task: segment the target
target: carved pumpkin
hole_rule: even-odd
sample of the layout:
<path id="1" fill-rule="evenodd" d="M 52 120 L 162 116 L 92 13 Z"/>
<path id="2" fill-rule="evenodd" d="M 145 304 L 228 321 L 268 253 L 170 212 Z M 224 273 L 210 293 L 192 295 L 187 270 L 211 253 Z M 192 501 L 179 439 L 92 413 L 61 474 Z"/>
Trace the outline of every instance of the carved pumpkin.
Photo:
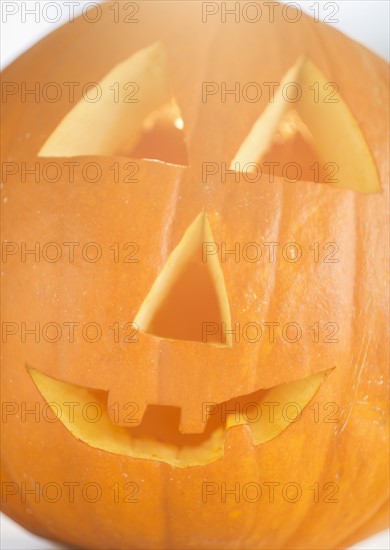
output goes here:
<path id="1" fill-rule="evenodd" d="M 6 93 L 3 145 L 4 324 L 2 381 L 3 395 L 2 453 L 3 511 L 35 533 L 86 548 L 341 548 L 387 525 L 386 394 L 386 262 L 388 181 L 386 116 L 388 71 L 385 62 L 335 30 L 302 16 L 295 24 L 285 20 L 276 4 L 273 23 L 263 16 L 255 25 L 213 16 L 202 22 L 203 2 L 142 2 L 137 24 L 115 21 L 114 2 L 102 7 L 102 19 L 92 24 L 81 18 L 45 38 L 5 71 Z M 282 173 L 283 163 L 295 161 L 303 170 L 298 182 Z M 296 102 L 287 101 L 282 92 L 292 81 L 303 96 Z M 49 101 L 48 82 L 60 84 L 61 101 Z M 254 101 L 245 83 L 261 83 L 263 94 Z M 21 97 L 23 86 L 29 89 L 39 84 L 39 98 Z M 279 82 L 271 102 L 265 92 L 267 83 Z M 257 163 L 269 167 L 279 161 L 276 171 L 264 170 L 259 180 Z M 329 178 L 325 164 L 338 168 L 337 178 Z M 94 89 L 82 90 L 87 82 L 98 82 Z M 233 87 L 235 96 L 220 95 Z M 318 179 L 311 167 L 318 161 Z"/>

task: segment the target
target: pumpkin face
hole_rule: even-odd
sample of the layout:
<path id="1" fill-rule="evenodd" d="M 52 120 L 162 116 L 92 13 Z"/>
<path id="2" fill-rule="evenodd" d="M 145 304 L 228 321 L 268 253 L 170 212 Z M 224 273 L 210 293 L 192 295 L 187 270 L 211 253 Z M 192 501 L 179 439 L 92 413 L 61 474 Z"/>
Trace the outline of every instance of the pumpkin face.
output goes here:
<path id="1" fill-rule="evenodd" d="M 316 548 L 345 546 L 387 525 L 386 407 L 386 263 L 388 179 L 386 130 L 387 68 L 384 62 L 341 34 L 304 16 L 292 25 L 275 9 L 275 20 L 239 25 L 212 18 L 202 22 L 202 2 L 146 2 L 136 26 L 114 20 L 114 2 L 103 6 L 101 20 L 92 25 L 81 18 L 45 39 L 4 72 L 4 81 L 11 81 L 5 110 L 3 216 L 4 251 L 5 327 L 2 379 L 4 410 L 2 431 L 4 511 L 35 533 L 88 548 Z M 82 83 L 59 101 L 23 101 L 15 90 L 36 83 Z M 303 171 L 297 181 L 283 170 L 292 161 Z M 298 101 L 285 100 L 292 88 L 303 91 Z M 23 485 L 47 489 L 22 496 Z M 264 83 L 278 83 L 270 102 Z M 57 501 L 47 494 L 53 483 L 61 492 Z M 81 88 L 89 82 L 100 83 L 84 95 Z M 233 100 L 225 91 L 234 88 Z"/>

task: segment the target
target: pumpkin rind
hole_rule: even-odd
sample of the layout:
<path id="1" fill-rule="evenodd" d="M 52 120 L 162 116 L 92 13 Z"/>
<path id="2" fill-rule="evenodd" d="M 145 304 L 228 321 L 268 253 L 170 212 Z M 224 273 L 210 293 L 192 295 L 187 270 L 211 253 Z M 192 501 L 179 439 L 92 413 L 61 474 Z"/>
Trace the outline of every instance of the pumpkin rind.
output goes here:
<path id="1" fill-rule="evenodd" d="M 202 409 L 204 402 L 221 403 L 241 395 L 295 381 L 334 368 L 314 397 L 321 411 L 328 402 L 339 406 L 339 423 L 313 423 L 313 412 L 306 408 L 300 420 L 271 441 L 255 447 L 247 425 L 226 431 L 224 457 L 205 466 L 179 469 L 158 461 L 141 460 L 102 451 L 75 439 L 61 423 L 22 421 L 20 415 L 9 415 L 2 427 L 2 482 L 7 483 L 60 483 L 64 497 L 56 504 L 29 496 L 23 502 L 19 492 L 2 503 L 4 512 L 35 533 L 85 548 L 262 548 L 315 549 L 344 547 L 387 525 L 388 459 L 384 450 L 388 441 L 386 371 L 388 362 L 387 339 L 388 137 L 384 106 L 388 105 L 387 63 L 333 29 L 304 17 L 293 26 L 278 16 L 272 25 L 263 19 L 256 25 L 221 24 L 215 19 L 201 23 L 201 2 L 163 2 L 142 2 L 142 23 L 131 27 L 113 22 L 109 2 L 103 8 L 103 18 L 92 26 L 80 18 L 44 39 L 3 72 L 3 80 L 31 86 L 36 82 L 100 81 L 116 64 L 158 41 L 165 45 L 172 89 L 183 116 L 189 166 L 114 156 L 71 157 L 81 165 L 97 161 L 103 174 L 98 183 L 87 182 L 78 168 L 72 183 L 64 177 L 54 184 L 9 174 L 3 188 L 3 240 L 17 243 L 98 242 L 105 253 L 97 264 L 88 263 L 76 253 L 74 262 L 22 262 L 17 254 L 9 256 L 3 266 L 3 320 L 22 325 L 98 321 L 106 328 L 102 339 L 94 345 L 79 339 L 75 345 L 63 338 L 56 344 L 12 337 L 3 346 L 2 393 L 4 402 L 46 405 L 29 374 L 26 364 L 55 379 L 109 392 L 109 404 L 136 402 L 141 415 L 149 404 L 182 407 L 181 431 L 194 434 L 203 430 Z M 282 178 L 250 184 L 242 174 L 223 183 L 217 174 L 203 181 L 202 164 L 207 161 L 229 164 L 267 103 L 265 96 L 258 103 L 202 101 L 201 82 L 279 81 L 300 55 L 306 54 L 328 80 L 337 82 L 343 98 L 357 122 L 375 162 L 381 186 L 380 192 L 365 194 L 304 181 L 286 183 Z M 308 330 L 316 321 L 338 323 L 338 343 L 313 342 L 309 337 L 294 345 L 279 338 L 277 345 L 262 341 L 250 345 L 242 339 L 227 349 L 196 342 L 173 341 L 142 333 L 136 346 L 113 342 L 108 326 L 133 320 L 172 252 L 200 211 L 206 213 L 216 243 L 298 242 L 308 251 L 297 264 L 284 261 L 252 263 L 244 261 L 221 263 L 232 322 L 277 321 L 283 324 L 293 321 Z M 56 160 L 65 169 L 68 158 L 37 158 L 41 147 L 72 107 L 69 101 L 23 103 L 17 95 L 9 97 L 4 112 L 3 161 L 32 166 Z M 257 502 L 216 497 L 201 499 L 204 482 L 215 483 L 218 488 L 258 482 L 266 494 L 267 483 L 299 483 L 303 496 L 295 505 L 280 497 L 270 503 L 265 496 Z M 77 491 L 75 502 L 69 503 L 64 483 L 99 483 L 103 494 L 96 504 L 86 503 Z M 114 263 L 110 247 L 114 243 L 136 242 L 141 252 L 137 264 Z M 315 263 L 308 248 L 314 243 L 338 243 L 339 263 Z M 313 483 L 339 485 L 338 502 L 313 502 Z M 128 161 L 139 163 L 138 183 L 113 182 L 112 164 L 116 162 L 124 175 Z M 112 486 L 132 482 L 139 487 L 136 503 L 115 502 Z"/>

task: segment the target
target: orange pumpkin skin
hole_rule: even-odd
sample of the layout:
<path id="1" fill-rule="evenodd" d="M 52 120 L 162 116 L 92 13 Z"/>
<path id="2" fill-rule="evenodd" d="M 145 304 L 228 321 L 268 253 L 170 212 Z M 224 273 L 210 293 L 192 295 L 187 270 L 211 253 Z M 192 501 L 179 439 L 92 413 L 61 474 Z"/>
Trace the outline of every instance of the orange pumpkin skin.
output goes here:
<path id="1" fill-rule="evenodd" d="M 216 242 L 297 242 L 308 249 L 314 243 L 338 243 L 340 263 L 315 263 L 308 254 L 296 265 L 280 259 L 255 267 L 248 261 L 222 263 L 232 319 L 244 324 L 259 319 L 310 327 L 316 322 L 335 322 L 340 326 L 337 345 L 307 339 L 294 346 L 282 340 L 276 345 L 240 341 L 227 350 L 199 343 L 165 340 L 143 333 L 137 345 L 114 344 L 108 331 L 95 345 L 81 340 L 72 345 L 63 338 L 56 344 L 11 338 L 3 345 L 2 398 L 6 403 L 46 405 L 27 370 L 26 364 L 55 379 L 109 392 L 109 403 L 136 402 L 142 413 L 148 404 L 177 406 L 182 408 L 182 430 L 198 432 L 203 402 L 222 402 L 333 368 L 314 398 L 322 412 L 328 402 L 338 404 L 338 422 L 313 422 L 313 411 L 306 407 L 300 420 L 268 443 L 253 445 L 247 425 L 226 431 L 224 458 L 203 466 L 176 468 L 160 461 L 133 458 L 100 450 L 76 439 L 61 423 L 22 421 L 20 414 L 9 415 L 2 426 L 2 484 L 60 484 L 64 497 L 55 503 L 18 492 L 3 499 L 2 511 L 36 534 L 85 548 L 271 548 L 306 549 L 342 548 L 387 526 L 388 512 L 388 460 L 384 450 L 388 440 L 386 376 L 387 363 L 386 329 L 388 189 L 386 106 L 388 85 L 386 63 L 333 29 L 304 17 L 293 26 L 277 15 L 274 24 L 262 19 L 256 26 L 201 22 L 201 2 L 149 2 L 141 5 L 141 24 L 114 23 L 110 4 L 104 5 L 102 20 L 91 25 L 81 18 L 50 35 L 3 72 L 3 80 L 17 83 L 99 81 L 116 63 L 159 40 L 166 48 L 172 86 L 185 122 L 188 167 L 139 159 L 138 183 L 113 182 L 111 165 L 116 161 L 122 168 L 130 159 L 121 156 L 56 158 L 55 162 L 99 162 L 103 176 L 98 183 L 88 183 L 76 169 L 74 182 L 22 182 L 19 173 L 9 177 L 3 187 L 3 237 L 9 242 L 98 242 L 106 252 L 113 243 L 137 242 L 142 255 L 138 264 L 115 264 L 107 253 L 96 265 L 83 261 L 77 253 L 73 263 L 23 262 L 14 255 L 3 265 L 3 320 L 21 324 L 99 321 L 104 326 L 132 321 L 169 255 L 198 214 L 206 210 Z M 278 81 L 304 52 L 330 80 L 338 83 L 342 96 L 355 117 L 374 158 L 382 189 L 379 193 L 361 193 L 308 182 L 287 183 L 280 178 L 250 185 L 246 180 L 220 182 L 217 176 L 202 184 L 202 161 L 229 162 L 268 101 L 226 103 L 201 101 L 202 81 L 250 82 L 262 70 L 261 81 Z M 30 164 L 52 160 L 37 158 L 38 150 L 72 107 L 68 101 L 25 103 L 16 95 L 9 98 L 4 112 L 3 161 Z M 242 488 L 249 483 L 260 484 L 266 496 L 255 502 L 233 497 L 201 499 L 203 482 Z M 97 483 L 103 490 L 97 503 L 87 502 L 76 487 L 74 503 L 64 496 L 67 482 L 80 484 Z M 281 487 L 294 481 L 304 490 L 296 504 L 277 495 L 272 503 L 265 492 L 273 481 Z M 337 502 L 314 501 L 313 484 L 338 484 Z M 137 484 L 137 502 L 122 502 L 132 487 L 122 489 L 125 483 Z M 119 499 L 115 497 L 114 484 L 120 484 Z"/>

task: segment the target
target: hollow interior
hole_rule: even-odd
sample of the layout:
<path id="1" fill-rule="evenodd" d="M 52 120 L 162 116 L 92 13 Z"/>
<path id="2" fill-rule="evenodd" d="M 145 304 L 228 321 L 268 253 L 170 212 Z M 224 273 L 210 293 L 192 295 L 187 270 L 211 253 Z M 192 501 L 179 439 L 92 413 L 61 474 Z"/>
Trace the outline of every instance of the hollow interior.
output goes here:
<path id="1" fill-rule="evenodd" d="M 129 428 L 120 426 L 110 417 L 107 405 L 108 401 L 107 392 L 100 390 L 93 390 L 60 381 L 47 376 L 34 369 L 28 369 L 38 389 L 57 417 L 76 438 L 93 447 L 110 452 L 135 458 L 161 461 L 176 467 L 184 467 L 204 465 L 222 457 L 224 453 L 224 438 L 226 430 L 245 424 L 250 426 L 254 445 L 266 443 L 280 434 L 292 423 L 297 421 L 300 414 L 313 397 L 330 371 L 321 372 L 288 384 L 284 384 L 265 390 L 260 390 L 249 395 L 237 397 L 213 407 L 205 424 L 204 432 L 200 434 L 183 434 L 179 432 L 180 408 L 160 405 L 149 405 L 139 425 Z M 95 403 L 94 410 L 100 411 L 100 417 L 96 421 L 96 413 L 89 418 L 85 411 Z M 285 406 L 294 402 L 294 406 L 286 415 Z M 269 403 L 275 403 L 273 415 L 269 414 Z M 79 405 L 71 408 L 65 404 L 71 402 Z"/>
<path id="2" fill-rule="evenodd" d="M 134 158 L 139 158 L 159 160 L 169 163 L 180 165 L 188 165 L 188 160 L 187 149 L 183 130 L 184 124 L 180 111 L 176 104 L 173 100 L 154 112 L 153 112 L 146 118 L 138 137 L 138 140 L 130 150 L 123 149 L 118 151 L 117 154 Z"/>
<path id="3" fill-rule="evenodd" d="M 323 183 L 339 188 L 368 193 L 381 191 L 378 172 L 373 157 L 358 123 L 338 90 L 337 83 L 330 82 L 308 58 L 299 58 L 283 77 L 274 98 L 255 122 L 239 148 L 231 163 L 231 169 L 243 170 L 248 163 L 260 163 L 263 170 L 264 161 L 278 162 L 280 166 L 274 167 L 274 174 L 290 179 Z M 283 94 L 291 81 L 298 83 L 302 92 L 301 98 L 295 103 L 288 102 Z M 298 178 L 291 172 L 283 171 L 289 161 L 299 163 L 301 170 Z M 317 95 L 314 94 L 313 83 L 317 86 Z M 318 166 L 312 167 L 315 162 Z"/>
<path id="4" fill-rule="evenodd" d="M 172 252 L 136 316 L 135 320 L 141 331 L 164 339 L 193 341 L 222 346 L 231 346 L 231 341 L 226 333 L 230 325 L 230 310 L 222 270 L 216 255 L 202 257 L 205 243 L 214 241 L 206 214 L 202 212 L 190 226 L 177 246 Z M 208 328 L 215 327 L 215 331 Z"/>
<path id="5" fill-rule="evenodd" d="M 270 144 L 269 149 L 265 152 L 261 161 L 261 168 L 264 173 L 268 173 L 273 176 L 281 177 L 288 181 L 314 181 L 318 183 L 323 183 L 327 181 L 327 172 L 325 169 L 316 149 L 313 138 L 307 127 L 302 121 L 296 110 L 292 109 L 287 112 L 280 122 Z"/>
<path id="6" fill-rule="evenodd" d="M 201 261 L 201 251 L 199 250 L 175 276 L 167 293 L 156 309 L 152 318 L 146 330 L 149 333 L 163 338 L 202 342 L 205 338 L 203 332 L 206 322 L 213 322 L 222 328 L 223 316 L 212 278 L 208 266 Z M 218 334 L 207 338 L 207 342 L 218 342 L 221 338 L 218 330 Z"/>

